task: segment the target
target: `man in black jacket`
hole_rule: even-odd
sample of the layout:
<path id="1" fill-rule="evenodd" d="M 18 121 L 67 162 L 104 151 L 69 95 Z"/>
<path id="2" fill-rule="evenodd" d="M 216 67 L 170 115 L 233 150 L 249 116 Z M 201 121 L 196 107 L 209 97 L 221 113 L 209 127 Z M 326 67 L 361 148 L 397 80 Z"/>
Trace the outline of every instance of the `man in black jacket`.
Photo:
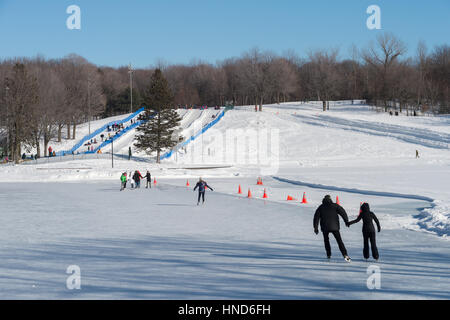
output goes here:
<path id="1" fill-rule="evenodd" d="M 195 191 L 198 187 L 199 191 L 198 196 L 198 200 L 197 205 L 199 205 L 200 201 L 201 197 L 202 199 L 202 203 L 206 202 L 205 201 L 205 194 L 206 188 L 209 188 L 212 192 L 213 190 L 205 181 L 200 178 L 193 190 Z"/>
<path id="2" fill-rule="evenodd" d="M 318 226 L 320 221 L 321 230 L 324 237 L 324 242 L 327 256 L 328 260 L 331 256 L 331 250 L 329 238 L 329 233 L 333 234 L 338 244 L 340 250 L 344 258 L 348 262 L 352 261 L 351 260 L 348 255 L 344 244 L 341 237 L 340 232 L 339 215 L 341 216 L 347 225 L 348 223 L 348 217 L 345 210 L 339 204 L 333 203 L 330 196 L 326 195 L 323 200 L 321 205 L 317 209 L 314 216 L 314 222 L 313 222 L 315 234 L 318 234 Z"/>
<path id="3" fill-rule="evenodd" d="M 151 175 L 148 169 L 145 176 L 146 180 L 146 188 L 151 188 Z"/>
<path id="4" fill-rule="evenodd" d="M 379 255 L 376 243 L 376 234 L 373 222 L 374 220 L 376 224 L 379 233 L 381 231 L 381 227 L 378 219 L 374 213 L 370 211 L 369 203 L 363 203 L 360 208 L 361 210 L 358 218 L 348 223 L 348 226 L 358 222 L 362 219 L 363 221 L 363 226 L 362 230 L 364 242 L 363 254 L 366 261 L 369 257 L 369 240 L 370 240 L 372 255 L 375 260 L 379 260 Z"/>

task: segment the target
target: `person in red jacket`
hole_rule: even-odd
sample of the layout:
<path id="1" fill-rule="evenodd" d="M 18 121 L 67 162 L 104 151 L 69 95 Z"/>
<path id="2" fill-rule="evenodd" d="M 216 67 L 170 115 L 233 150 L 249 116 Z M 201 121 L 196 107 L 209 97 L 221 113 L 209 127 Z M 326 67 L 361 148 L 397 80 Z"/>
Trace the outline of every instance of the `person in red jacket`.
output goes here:
<path id="1" fill-rule="evenodd" d="M 136 184 L 136 188 L 140 188 L 140 180 L 144 178 L 143 177 L 139 171 L 137 170 L 136 170 L 133 176 L 133 178 Z"/>

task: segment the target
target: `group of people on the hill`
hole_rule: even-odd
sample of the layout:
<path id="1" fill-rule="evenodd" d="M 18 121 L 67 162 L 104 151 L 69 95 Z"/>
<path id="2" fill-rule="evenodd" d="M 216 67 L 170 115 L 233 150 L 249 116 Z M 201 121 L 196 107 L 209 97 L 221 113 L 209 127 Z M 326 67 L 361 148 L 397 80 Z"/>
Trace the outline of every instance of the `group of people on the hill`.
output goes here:
<path id="1" fill-rule="evenodd" d="M 134 173 L 130 170 L 129 175 L 127 172 L 123 172 L 120 178 L 121 182 L 121 187 L 120 191 L 121 191 L 127 188 L 127 183 L 129 183 L 130 189 L 139 189 L 141 184 L 141 179 L 146 179 L 146 188 L 151 188 L 151 174 L 149 170 L 147 170 L 146 175 L 142 176 L 139 170 L 135 170 Z"/>
<path id="2" fill-rule="evenodd" d="M 363 224 L 362 231 L 364 244 L 363 253 L 364 259 L 369 259 L 370 255 L 369 248 L 369 241 L 372 253 L 372 257 L 376 260 L 380 259 L 376 243 L 376 234 L 373 221 L 376 223 L 378 232 L 382 230 L 378 219 L 375 214 L 371 211 L 368 203 L 363 203 L 360 208 L 360 212 L 358 218 L 352 221 L 349 220 L 345 209 L 338 204 L 334 203 L 329 195 L 326 195 L 322 201 L 322 204 L 317 209 L 314 216 L 313 224 L 315 235 L 319 232 L 318 227 L 320 222 L 321 230 L 323 234 L 326 253 L 329 260 L 331 257 L 331 250 L 329 238 L 330 232 L 335 237 L 342 255 L 347 262 L 351 261 L 341 237 L 340 232 L 339 216 L 341 216 L 347 227 L 348 227 L 362 220 Z"/>
<path id="3" fill-rule="evenodd" d="M 107 132 L 111 132 L 112 131 L 116 132 L 121 130 L 125 128 L 124 127 L 123 123 L 118 124 L 116 123 L 109 126 L 108 124 L 107 128 Z"/>

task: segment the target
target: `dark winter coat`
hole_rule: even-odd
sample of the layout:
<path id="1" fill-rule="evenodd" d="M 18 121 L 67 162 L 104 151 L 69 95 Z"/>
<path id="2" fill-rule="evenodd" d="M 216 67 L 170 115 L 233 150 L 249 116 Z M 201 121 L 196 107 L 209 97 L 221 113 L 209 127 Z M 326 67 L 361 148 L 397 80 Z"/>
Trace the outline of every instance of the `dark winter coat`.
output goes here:
<path id="1" fill-rule="evenodd" d="M 370 211 L 370 208 L 368 203 L 364 203 L 361 207 L 361 211 L 357 219 L 353 220 L 354 221 L 349 222 L 349 225 L 354 224 L 360 221 L 361 220 L 363 220 L 363 225 L 362 229 L 363 233 L 375 233 L 375 229 L 373 223 L 374 220 L 376 224 L 379 233 L 381 231 L 381 227 L 378 219 L 374 213 Z"/>
<path id="2" fill-rule="evenodd" d="M 194 188 L 194 192 L 198 187 L 199 191 L 200 192 L 205 192 L 206 187 L 212 190 L 214 190 L 204 181 L 199 181 Z"/>
<path id="3" fill-rule="evenodd" d="M 133 179 L 136 181 L 134 182 L 139 182 L 141 178 L 143 178 L 139 172 L 135 172 L 133 176 Z"/>
<path id="4" fill-rule="evenodd" d="M 348 223 L 348 217 L 345 210 L 339 204 L 333 203 L 330 197 L 325 197 L 322 202 L 322 203 L 317 209 L 314 216 L 314 230 L 318 230 L 318 225 L 320 221 L 321 231 L 324 232 L 340 231 L 339 214 L 346 223 Z"/>
<path id="5" fill-rule="evenodd" d="M 146 173 L 146 175 L 145 176 L 148 182 L 151 182 L 151 174 L 150 173 Z"/>

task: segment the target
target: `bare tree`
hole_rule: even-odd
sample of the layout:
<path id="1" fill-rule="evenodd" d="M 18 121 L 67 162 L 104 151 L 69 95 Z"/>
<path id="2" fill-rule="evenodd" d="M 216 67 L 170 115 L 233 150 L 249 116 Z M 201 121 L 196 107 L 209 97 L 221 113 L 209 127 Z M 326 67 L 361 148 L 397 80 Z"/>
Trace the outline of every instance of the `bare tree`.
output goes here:
<path id="1" fill-rule="evenodd" d="M 311 83 L 311 90 L 316 92 L 318 101 L 323 101 L 323 111 L 326 111 L 329 107 L 328 101 L 332 99 L 337 93 L 338 74 L 337 69 L 337 63 L 338 49 L 333 49 L 328 51 L 324 50 L 310 51 L 309 54 L 310 63 L 309 70 L 309 75 Z"/>
<path id="2" fill-rule="evenodd" d="M 393 65 L 397 62 L 398 58 L 406 52 L 406 47 L 403 42 L 391 33 L 383 33 L 377 37 L 377 46 L 371 44 L 367 49 L 363 51 L 362 56 L 366 63 L 373 67 L 376 72 L 381 84 L 378 94 L 378 98 L 382 100 L 386 113 L 388 106 L 388 101 L 392 98 L 389 94 L 389 87 L 392 83 L 392 71 Z"/>
<path id="3" fill-rule="evenodd" d="M 6 79 L 6 85 L 9 89 L 6 101 L 9 111 L 9 131 L 11 139 L 11 154 L 14 161 L 18 163 L 20 159 L 22 144 L 30 140 L 32 133 L 30 126 L 28 124 L 28 117 L 29 113 L 33 107 L 38 101 L 38 91 L 36 78 L 29 74 L 25 65 L 20 62 L 18 62 L 14 65 L 11 77 Z"/>

